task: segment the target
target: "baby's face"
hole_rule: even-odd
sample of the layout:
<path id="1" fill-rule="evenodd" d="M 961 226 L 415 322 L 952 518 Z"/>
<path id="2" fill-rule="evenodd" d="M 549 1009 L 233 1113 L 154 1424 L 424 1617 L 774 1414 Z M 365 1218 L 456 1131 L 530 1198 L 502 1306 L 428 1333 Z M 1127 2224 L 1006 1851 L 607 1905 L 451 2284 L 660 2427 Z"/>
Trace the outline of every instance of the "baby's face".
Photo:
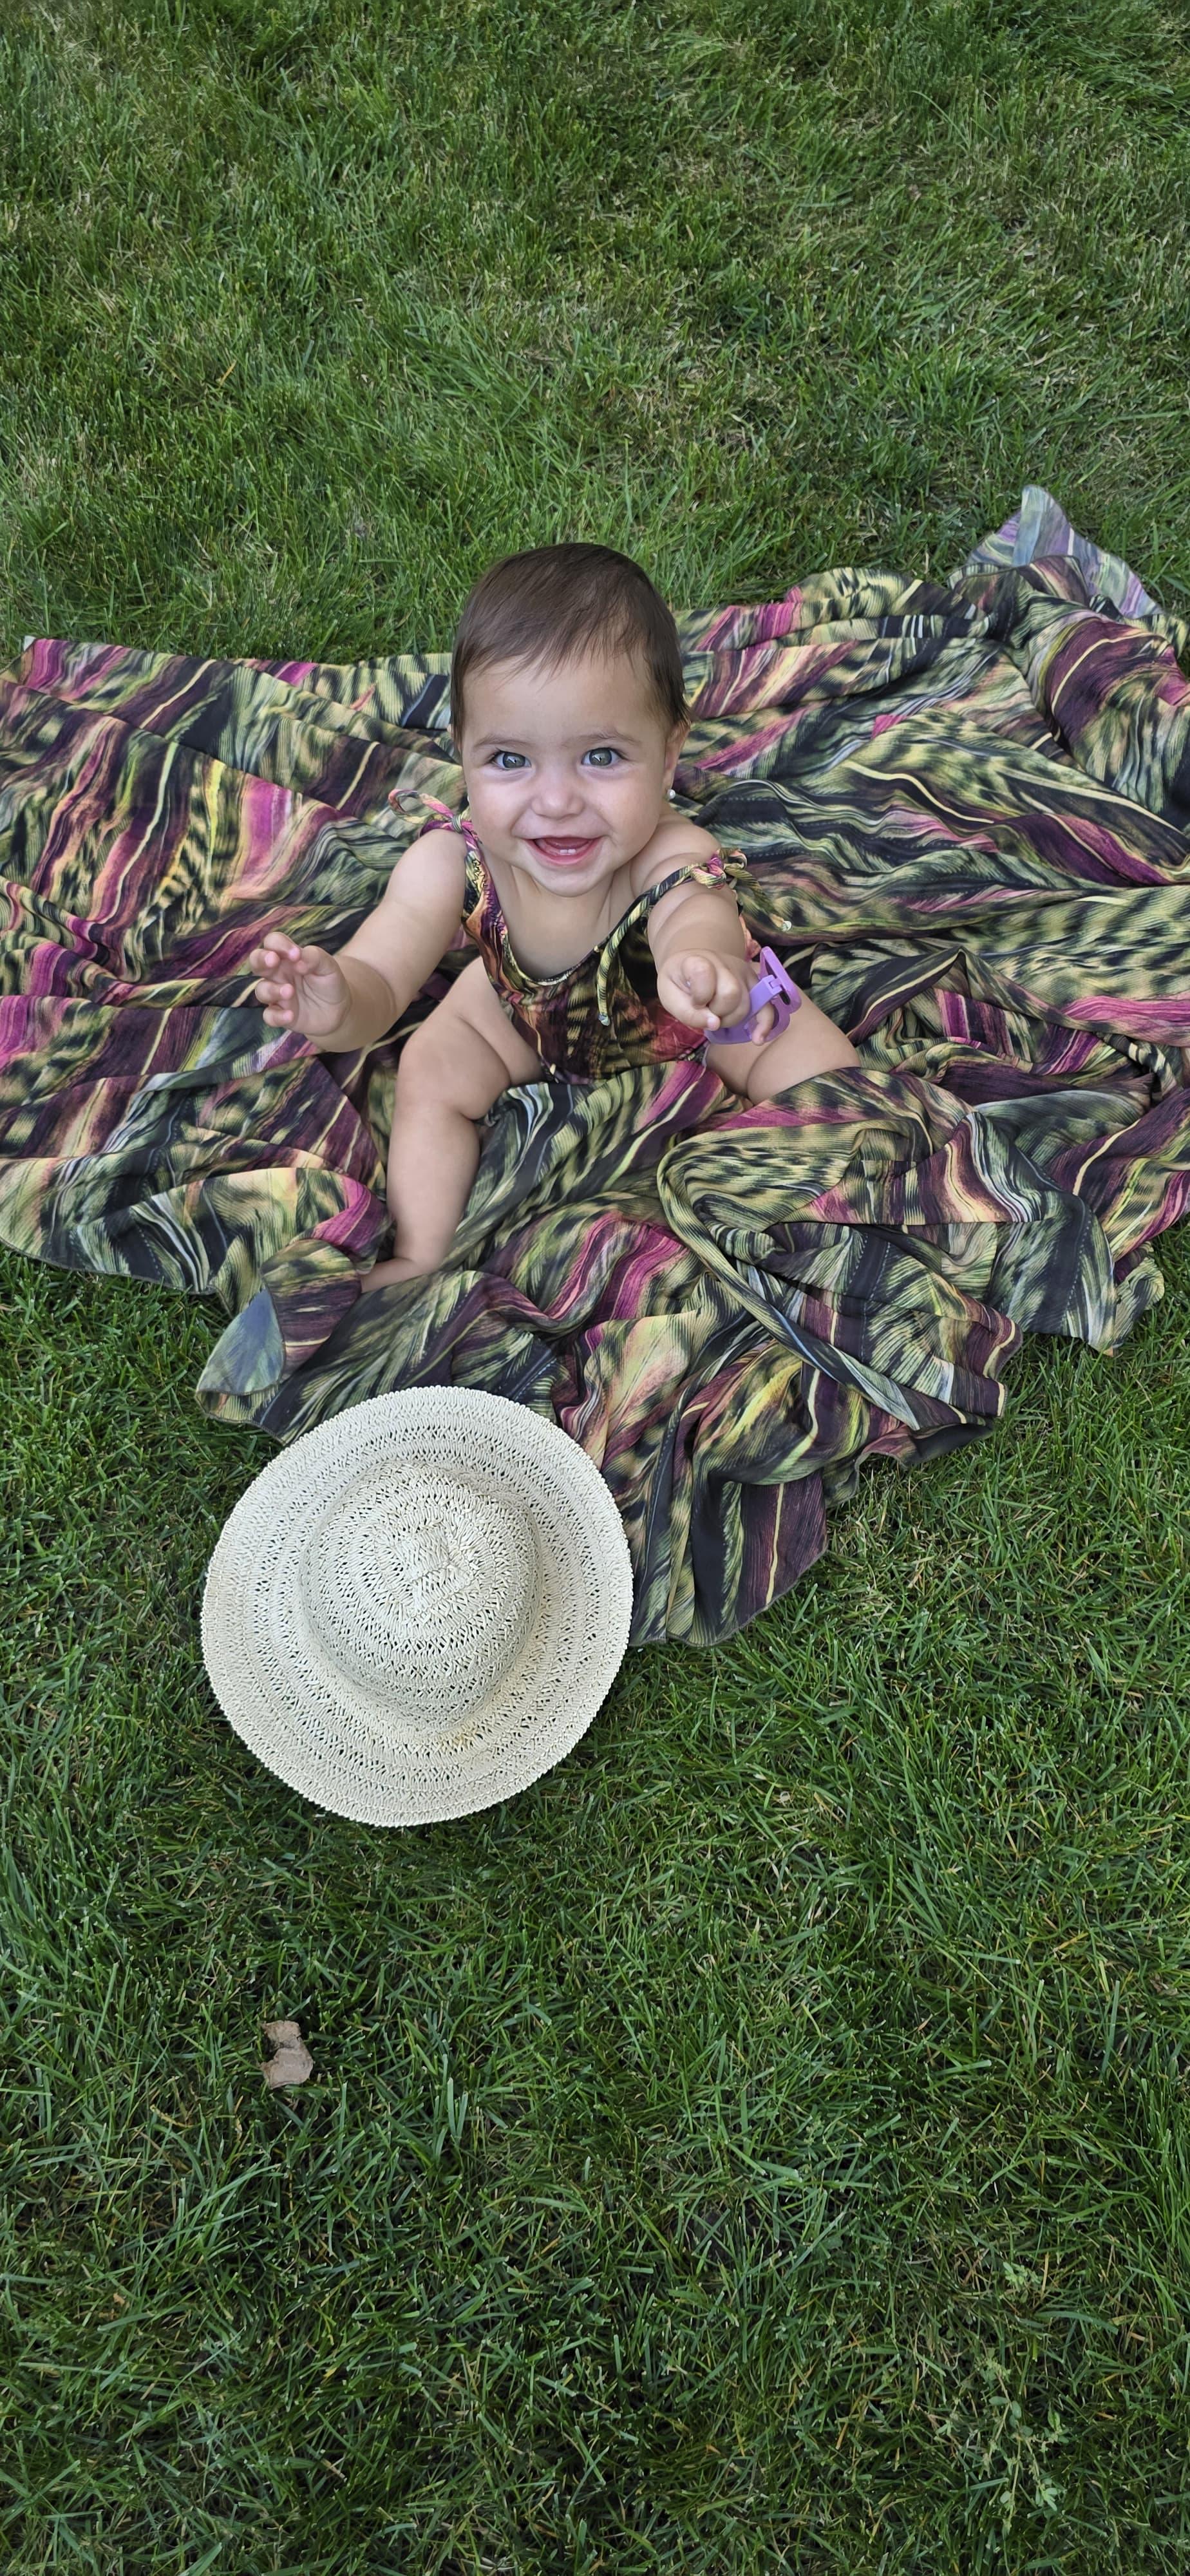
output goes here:
<path id="1" fill-rule="evenodd" d="M 636 857 L 658 829 L 685 728 L 668 732 L 637 662 L 627 656 L 591 655 L 547 671 L 502 661 L 477 671 L 468 681 L 465 733 L 460 748 L 471 816 L 487 854 L 520 869 L 553 894 L 583 894 Z"/>

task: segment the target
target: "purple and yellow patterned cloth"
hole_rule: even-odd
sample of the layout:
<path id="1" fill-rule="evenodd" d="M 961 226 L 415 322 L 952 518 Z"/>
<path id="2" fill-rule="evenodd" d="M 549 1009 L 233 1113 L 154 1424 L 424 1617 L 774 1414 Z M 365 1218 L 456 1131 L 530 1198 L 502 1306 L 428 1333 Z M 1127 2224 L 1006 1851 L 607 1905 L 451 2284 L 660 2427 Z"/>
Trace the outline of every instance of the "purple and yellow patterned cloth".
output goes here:
<path id="1" fill-rule="evenodd" d="M 1113 1349 L 1162 1289 L 1152 1244 L 1190 1197 L 1190 684 L 1190 629 L 1156 607 L 1126 566 L 1075 534 L 1050 496 L 1034 491 L 949 582 L 851 570 L 819 575 L 769 604 L 686 615 L 680 622 L 694 723 L 677 781 L 680 804 L 749 864 L 740 899 L 749 929 L 858 1043 L 861 1066 L 746 1108 L 697 1060 L 641 1064 L 582 1085 L 544 1079 L 505 1095 L 488 1127 L 477 1182 L 448 1263 L 434 1277 L 360 1297 L 359 1275 L 385 1236 L 384 1165 L 399 1044 L 470 952 L 452 952 L 394 1035 L 366 1055 L 328 1057 L 263 1023 L 246 958 L 267 926 L 334 947 L 372 907 L 430 798 L 461 802 L 447 726 L 446 654 L 344 665 L 212 661 L 111 646 L 38 640 L 0 681 L 0 1243 L 37 1258 L 211 1297 L 226 1315 L 197 1390 L 207 1411 L 282 1439 L 389 1387 L 448 1381 L 490 1388 L 556 1418 L 597 1461 L 620 1505 L 635 1560 L 635 1639 L 723 1637 L 789 1587 L 825 1545 L 825 1515 L 871 1456 L 910 1460 L 979 1435 L 1001 1414 L 1005 1366 L 1029 1330 Z"/>

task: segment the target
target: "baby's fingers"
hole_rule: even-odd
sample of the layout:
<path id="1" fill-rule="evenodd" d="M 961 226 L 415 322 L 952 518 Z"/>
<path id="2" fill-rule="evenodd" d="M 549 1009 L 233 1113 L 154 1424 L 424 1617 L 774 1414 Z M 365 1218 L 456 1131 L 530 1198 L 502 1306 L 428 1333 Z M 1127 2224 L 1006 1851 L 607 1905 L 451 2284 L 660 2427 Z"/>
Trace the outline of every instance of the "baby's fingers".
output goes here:
<path id="1" fill-rule="evenodd" d="M 658 977 L 658 997 L 665 1009 L 685 1026 L 704 1030 L 712 1025 L 712 1016 L 699 1004 L 691 999 L 683 976 L 665 973 Z"/>
<path id="2" fill-rule="evenodd" d="M 335 972 L 335 961 L 323 948 L 312 945 L 293 948 L 291 960 L 296 974 L 301 978 Z"/>
<path id="3" fill-rule="evenodd" d="M 284 965 L 298 965 L 302 952 L 294 942 L 282 933 L 269 933 L 250 953 L 248 961 L 250 968 L 259 973 L 269 973 Z"/>
<path id="4" fill-rule="evenodd" d="M 711 1009 L 715 1001 L 717 975 L 715 964 L 711 958 L 693 951 L 681 957 L 675 964 L 675 974 L 677 983 L 701 1013 Z"/>
<path id="5" fill-rule="evenodd" d="M 692 999 L 708 1008 L 712 1007 L 715 999 L 717 979 L 715 960 L 695 954 L 686 961 L 686 983 Z"/>
<path id="6" fill-rule="evenodd" d="M 259 981 L 255 988 L 255 999 L 266 1006 L 264 1015 L 267 1023 L 276 1026 L 289 1026 L 295 1014 L 296 1006 L 293 988 L 290 984 L 267 981 Z"/>

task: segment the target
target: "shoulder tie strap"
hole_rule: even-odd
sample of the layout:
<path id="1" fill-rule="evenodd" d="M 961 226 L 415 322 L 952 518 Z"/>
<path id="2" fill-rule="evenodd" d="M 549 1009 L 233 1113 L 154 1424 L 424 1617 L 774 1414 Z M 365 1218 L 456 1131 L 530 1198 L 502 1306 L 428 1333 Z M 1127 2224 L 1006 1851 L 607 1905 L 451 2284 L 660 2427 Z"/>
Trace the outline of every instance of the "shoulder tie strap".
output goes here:
<path id="1" fill-rule="evenodd" d="M 432 820 L 423 824 L 415 839 L 430 829 L 447 828 L 461 835 L 477 872 L 484 874 L 482 852 L 474 827 L 465 812 L 454 809 L 442 800 L 416 789 L 402 791 L 396 790 L 390 794 L 389 803 L 405 812 L 412 807 L 430 807 Z"/>

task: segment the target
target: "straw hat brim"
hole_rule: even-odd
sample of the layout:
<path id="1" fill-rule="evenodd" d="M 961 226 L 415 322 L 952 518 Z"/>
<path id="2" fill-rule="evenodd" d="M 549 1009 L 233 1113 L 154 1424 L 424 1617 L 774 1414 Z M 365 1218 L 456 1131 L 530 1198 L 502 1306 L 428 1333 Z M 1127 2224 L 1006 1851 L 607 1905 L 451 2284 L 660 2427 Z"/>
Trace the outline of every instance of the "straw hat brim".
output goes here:
<path id="1" fill-rule="evenodd" d="M 203 1656 L 218 1703 L 242 1740 L 279 1779 L 326 1810 L 363 1822 L 396 1827 L 447 1820 L 479 1811 L 524 1789 L 564 1757 L 588 1729 L 617 1672 L 628 1641 L 632 1607 L 631 1561 L 617 1506 L 593 1461 L 556 1424 L 482 1390 L 433 1387 L 388 1394 L 351 1408 L 297 1439 L 270 1461 L 232 1510 L 210 1559 L 202 1606 Z M 465 1587 L 455 1612 L 450 1585 Z M 516 1577 L 500 1589 L 506 1561 Z"/>

